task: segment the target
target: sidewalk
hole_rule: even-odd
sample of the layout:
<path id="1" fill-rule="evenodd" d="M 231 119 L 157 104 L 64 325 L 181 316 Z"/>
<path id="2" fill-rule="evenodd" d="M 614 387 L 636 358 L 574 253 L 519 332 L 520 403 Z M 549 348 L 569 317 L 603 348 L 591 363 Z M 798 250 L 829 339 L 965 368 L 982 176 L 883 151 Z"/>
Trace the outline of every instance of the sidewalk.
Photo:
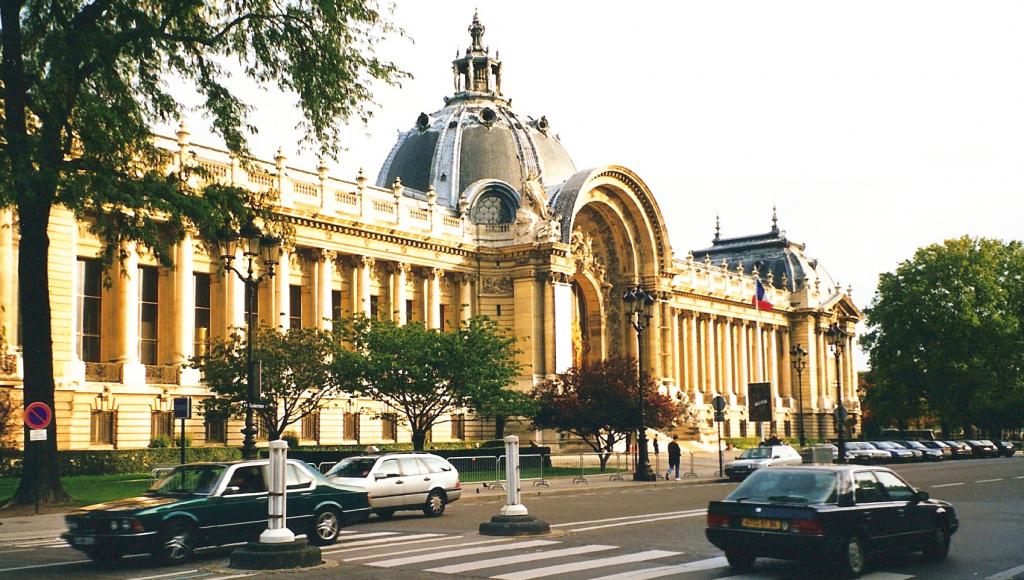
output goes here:
<path id="1" fill-rule="evenodd" d="M 624 480 L 612 480 L 609 474 L 586 475 L 586 482 L 574 482 L 572 477 L 555 477 L 547 480 L 548 485 L 535 485 L 534 480 L 522 481 L 520 489 L 524 497 L 553 494 L 564 494 L 587 490 L 611 488 L 615 487 L 626 488 L 641 486 L 669 486 L 717 483 L 725 480 L 712 477 L 707 467 L 698 464 L 700 477 L 692 477 L 676 481 L 667 481 L 663 479 L 653 482 L 633 482 L 629 474 L 624 475 Z M 36 539 L 50 539 L 58 537 L 65 529 L 62 512 L 4 518 L 0 518 L 0 544 Z M 500 486 L 472 483 L 463 485 L 462 502 L 502 500 L 508 492 Z M 688 468 L 684 463 L 683 472 Z"/>

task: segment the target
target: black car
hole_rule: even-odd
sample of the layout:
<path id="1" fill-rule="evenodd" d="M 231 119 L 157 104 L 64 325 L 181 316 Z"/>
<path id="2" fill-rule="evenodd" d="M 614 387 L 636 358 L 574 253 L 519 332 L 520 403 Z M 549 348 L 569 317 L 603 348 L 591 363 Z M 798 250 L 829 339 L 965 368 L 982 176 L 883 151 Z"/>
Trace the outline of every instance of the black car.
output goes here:
<path id="1" fill-rule="evenodd" d="M 891 457 L 891 461 L 898 462 L 908 462 L 916 460 L 914 452 L 892 442 L 884 441 L 873 441 L 868 443 L 877 449 L 888 452 Z"/>
<path id="2" fill-rule="evenodd" d="M 919 451 L 921 452 L 925 461 L 940 461 L 944 459 L 944 453 L 939 449 L 934 449 L 925 445 L 921 442 L 909 440 L 899 440 L 894 442 L 909 449 Z"/>
<path id="3" fill-rule="evenodd" d="M 971 459 L 973 456 L 973 450 L 966 442 L 960 441 L 947 440 L 943 442 L 950 446 L 953 455 L 953 459 Z"/>
<path id="4" fill-rule="evenodd" d="M 995 445 L 991 441 L 983 440 L 966 440 L 965 443 L 971 447 L 975 458 L 992 458 L 999 457 L 999 451 Z"/>
<path id="5" fill-rule="evenodd" d="M 944 442 L 935 440 L 924 440 L 919 443 L 931 449 L 939 450 L 942 454 L 944 459 L 950 459 L 954 457 L 953 448 L 948 444 Z"/>
<path id="6" fill-rule="evenodd" d="M 1012 457 L 1015 453 L 1016 449 L 1013 443 L 1009 441 L 1003 441 L 997 440 L 993 442 L 999 450 L 1000 455 L 1007 457 Z"/>
<path id="7" fill-rule="evenodd" d="M 775 467 L 755 472 L 723 500 L 709 502 L 706 535 L 711 543 L 723 550 L 731 566 L 741 572 L 751 570 L 757 557 L 797 560 L 837 561 L 843 575 L 856 577 L 864 571 L 868 556 L 884 552 L 922 551 L 929 560 L 941 561 L 948 553 L 951 535 L 959 529 L 955 509 L 947 502 L 930 499 L 927 492 L 916 490 L 888 468 L 850 465 L 836 466 L 814 466 Z"/>

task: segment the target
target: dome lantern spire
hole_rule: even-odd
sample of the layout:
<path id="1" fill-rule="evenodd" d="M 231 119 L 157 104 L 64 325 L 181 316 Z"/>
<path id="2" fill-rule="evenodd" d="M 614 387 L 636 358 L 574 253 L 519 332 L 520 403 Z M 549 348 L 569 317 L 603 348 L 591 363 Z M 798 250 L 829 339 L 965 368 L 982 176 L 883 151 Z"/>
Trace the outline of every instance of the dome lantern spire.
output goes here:
<path id="1" fill-rule="evenodd" d="M 478 13 L 475 11 L 471 25 L 467 28 L 471 38 L 471 45 L 467 48 L 463 57 L 457 58 L 453 61 L 453 69 L 455 89 L 455 99 L 477 97 L 488 97 L 492 98 L 501 97 L 501 63 L 496 53 L 493 58 L 489 53 L 489 49 L 483 45 L 483 37 L 486 27 L 480 22 Z"/>

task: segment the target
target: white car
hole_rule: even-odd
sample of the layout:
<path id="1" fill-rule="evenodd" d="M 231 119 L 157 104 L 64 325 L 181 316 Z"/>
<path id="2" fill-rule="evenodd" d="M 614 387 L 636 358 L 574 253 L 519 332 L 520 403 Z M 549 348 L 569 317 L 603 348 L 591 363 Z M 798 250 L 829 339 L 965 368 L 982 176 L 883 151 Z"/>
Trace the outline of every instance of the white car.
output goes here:
<path id="1" fill-rule="evenodd" d="M 733 462 L 724 467 L 725 476 L 732 480 L 742 480 L 759 468 L 780 465 L 800 465 L 803 461 L 799 453 L 789 445 L 775 445 L 750 448 L 746 450 Z"/>
<path id="2" fill-rule="evenodd" d="M 325 474 L 328 479 L 339 484 L 365 489 L 368 493 L 371 510 L 383 519 L 391 518 L 397 510 L 421 510 L 429 517 L 437 517 L 444 513 L 446 505 L 459 499 L 462 492 L 458 471 L 444 458 L 429 453 L 390 453 L 382 455 L 359 456 L 346 458 L 335 465 Z"/>

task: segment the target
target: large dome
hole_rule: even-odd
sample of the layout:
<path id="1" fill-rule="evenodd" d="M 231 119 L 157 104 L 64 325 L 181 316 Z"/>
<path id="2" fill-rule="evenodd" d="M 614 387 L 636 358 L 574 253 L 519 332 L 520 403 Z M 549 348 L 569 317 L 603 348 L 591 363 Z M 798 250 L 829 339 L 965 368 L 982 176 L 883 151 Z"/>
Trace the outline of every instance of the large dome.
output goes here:
<path id="1" fill-rule="evenodd" d="M 482 46 L 483 27 L 475 15 L 470 30 L 472 43 L 465 56 L 453 62 L 456 90 L 454 97 L 444 99 L 447 106 L 431 114 L 421 113 L 412 129 L 401 135 L 379 172 L 376 185 L 389 188 L 398 178 L 405 188 L 424 193 L 432 186 L 437 194 L 437 203 L 454 208 L 469 187 L 475 183 L 496 180 L 507 184 L 520 195 L 529 181 L 537 181 L 542 188 L 560 183 L 576 172 L 574 164 L 543 116 L 538 119 L 517 115 L 501 92 L 501 62 Z"/>

